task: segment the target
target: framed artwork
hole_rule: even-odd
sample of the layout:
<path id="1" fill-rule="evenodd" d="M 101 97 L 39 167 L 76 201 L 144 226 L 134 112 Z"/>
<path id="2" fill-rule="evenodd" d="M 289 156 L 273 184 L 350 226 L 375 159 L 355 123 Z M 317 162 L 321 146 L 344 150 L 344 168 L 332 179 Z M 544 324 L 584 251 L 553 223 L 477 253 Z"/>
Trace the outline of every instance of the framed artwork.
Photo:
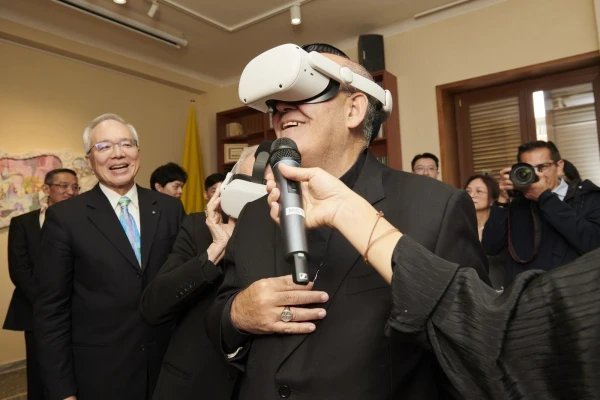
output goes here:
<path id="1" fill-rule="evenodd" d="M 249 145 L 246 143 L 234 143 L 230 144 L 224 144 L 224 163 L 232 163 L 238 161 L 242 152 Z"/>
<path id="2" fill-rule="evenodd" d="M 0 228 L 7 227 L 10 223 L 11 218 L 40 208 L 44 195 L 42 187 L 46 173 L 57 168 L 70 168 L 76 172 L 82 192 L 89 190 L 98 182 L 85 159 L 85 155 L 68 151 L 35 151 L 24 154 L 11 154 L 0 151 Z"/>

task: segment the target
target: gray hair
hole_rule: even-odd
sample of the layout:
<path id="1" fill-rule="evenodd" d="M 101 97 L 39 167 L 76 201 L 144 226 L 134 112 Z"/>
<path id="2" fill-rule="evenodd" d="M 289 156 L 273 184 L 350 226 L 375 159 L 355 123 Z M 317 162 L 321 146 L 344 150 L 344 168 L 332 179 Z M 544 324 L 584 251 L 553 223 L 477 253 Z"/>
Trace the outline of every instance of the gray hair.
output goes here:
<path id="1" fill-rule="evenodd" d="M 131 124 L 127 124 L 123 118 L 116 114 L 108 113 L 99 116 L 94 119 L 90 123 L 85 129 L 83 133 L 83 142 L 84 148 L 86 155 L 90 150 L 92 146 L 90 142 L 91 132 L 100 124 L 105 121 L 109 120 L 113 120 L 121 123 L 127 127 L 132 134 L 134 138 L 138 143 L 139 147 L 139 140 L 138 135 L 135 129 Z"/>
<path id="2" fill-rule="evenodd" d="M 381 125 L 383 104 L 374 97 L 351 86 L 346 84 L 341 84 L 340 90 L 349 94 L 360 93 L 358 92 L 365 94 L 368 100 L 368 104 L 364 119 L 362 123 L 363 133 L 363 138 L 366 148 L 378 134 Z M 349 59 L 345 66 L 357 74 L 372 81 L 374 81 L 369 72 L 362 66 L 350 60 Z"/>
<path id="3" fill-rule="evenodd" d="M 234 166 L 234 167 L 231 172 L 235 175 L 236 174 L 241 173 L 240 171 L 242 167 L 242 164 L 244 164 L 248 158 L 248 157 L 253 156 L 256 151 L 258 147 L 258 145 L 252 145 L 254 146 L 246 147 L 241 153 L 238 161 Z"/>

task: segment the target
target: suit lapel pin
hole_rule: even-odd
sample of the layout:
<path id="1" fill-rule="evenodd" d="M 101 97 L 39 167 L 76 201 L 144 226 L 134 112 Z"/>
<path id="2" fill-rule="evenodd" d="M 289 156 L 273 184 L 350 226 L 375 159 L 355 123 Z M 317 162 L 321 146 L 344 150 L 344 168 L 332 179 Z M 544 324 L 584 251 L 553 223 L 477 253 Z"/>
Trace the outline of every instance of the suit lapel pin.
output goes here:
<path id="1" fill-rule="evenodd" d="M 152 213 L 153 215 L 156 214 L 156 211 L 153 210 Z"/>

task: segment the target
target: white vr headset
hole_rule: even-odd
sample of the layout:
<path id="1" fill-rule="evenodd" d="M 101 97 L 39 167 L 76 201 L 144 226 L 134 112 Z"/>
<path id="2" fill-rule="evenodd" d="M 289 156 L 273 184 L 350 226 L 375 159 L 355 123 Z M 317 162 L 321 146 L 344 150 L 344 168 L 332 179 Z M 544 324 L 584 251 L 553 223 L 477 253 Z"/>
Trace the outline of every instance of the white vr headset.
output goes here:
<path id="1" fill-rule="evenodd" d="M 289 103 L 316 103 L 325 101 L 335 96 L 341 83 L 347 84 L 379 100 L 383 106 L 382 122 L 388 118 L 392 109 L 392 97 L 390 91 L 385 90 L 376 83 L 355 73 L 346 67 L 342 67 L 332 60 L 315 51 L 308 53 L 299 46 L 292 44 L 284 44 L 269 50 L 259 55 L 249 62 L 242 74 L 239 85 L 239 97 L 244 104 L 259 111 L 266 112 L 272 111 L 276 102 L 281 101 Z"/>
<path id="2" fill-rule="evenodd" d="M 263 141 L 259 146 L 255 153 L 255 161 L 253 169 L 252 176 L 238 173 L 229 172 L 220 187 L 221 205 L 223 212 L 233 218 L 238 218 L 242 210 L 246 204 L 267 195 L 266 184 L 264 177 L 265 168 L 268 164 L 270 147 L 273 141 Z M 240 159 L 233 168 L 232 171 L 237 171 Z"/>

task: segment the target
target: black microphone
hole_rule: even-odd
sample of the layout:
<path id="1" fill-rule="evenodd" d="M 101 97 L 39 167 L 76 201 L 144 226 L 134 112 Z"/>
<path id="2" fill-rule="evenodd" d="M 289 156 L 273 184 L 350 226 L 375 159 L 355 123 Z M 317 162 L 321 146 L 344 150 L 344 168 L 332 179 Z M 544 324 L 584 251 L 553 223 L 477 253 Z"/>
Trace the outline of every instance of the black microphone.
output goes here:
<path id="1" fill-rule="evenodd" d="M 282 175 L 279 170 L 279 164 L 284 164 L 295 167 L 300 167 L 301 157 L 295 142 L 288 138 L 279 138 L 272 143 L 270 155 L 270 162 L 280 194 L 279 202 L 280 208 L 280 222 L 284 241 L 286 261 L 293 262 L 295 269 L 293 279 L 295 283 L 305 285 L 309 284 L 308 263 L 308 252 L 305 228 L 305 213 L 302 206 L 301 187 L 300 182 L 289 180 Z"/>

